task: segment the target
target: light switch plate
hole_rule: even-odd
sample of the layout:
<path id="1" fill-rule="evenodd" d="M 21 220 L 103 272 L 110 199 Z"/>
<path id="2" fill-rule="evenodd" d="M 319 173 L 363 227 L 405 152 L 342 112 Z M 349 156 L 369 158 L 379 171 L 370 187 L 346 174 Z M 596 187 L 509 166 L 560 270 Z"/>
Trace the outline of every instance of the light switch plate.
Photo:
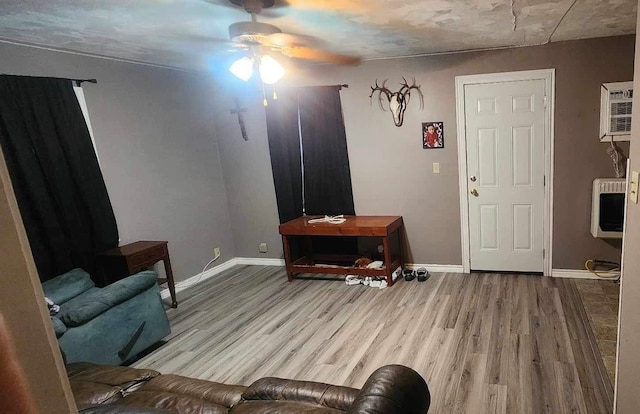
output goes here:
<path id="1" fill-rule="evenodd" d="M 433 165 L 433 174 L 439 174 L 440 172 L 440 164 L 436 162 L 434 162 Z"/>
<path id="2" fill-rule="evenodd" d="M 638 171 L 632 171 L 630 183 L 630 197 L 632 202 L 636 204 L 638 203 L 638 199 L 639 181 L 640 175 Z"/>

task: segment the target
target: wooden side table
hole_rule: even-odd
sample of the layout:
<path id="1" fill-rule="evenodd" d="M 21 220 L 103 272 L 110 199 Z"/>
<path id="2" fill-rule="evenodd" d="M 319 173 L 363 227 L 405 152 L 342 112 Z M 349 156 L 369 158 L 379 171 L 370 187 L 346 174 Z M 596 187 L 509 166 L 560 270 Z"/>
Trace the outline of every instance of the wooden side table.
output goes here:
<path id="1" fill-rule="evenodd" d="M 402 233 L 404 229 L 402 216 L 344 216 L 346 220 L 343 224 L 333 224 L 324 222 L 316 223 L 309 223 L 309 219 L 320 218 L 320 216 L 304 216 L 279 225 L 279 231 L 282 236 L 288 280 L 291 282 L 297 274 L 306 273 L 314 273 L 348 275 L 377 276 L 386 277 L 388 286 L 393 286 L 393 271 L 399 267 L 404 267 Z M 308 238 L 314 236 L 378 237 L 382 239 L 384 254 L 384 268 L 380 269 L 359 268 L 354 266 L 354 261 L 360 257 L 359 255 L 316 255 L 308 249 L 303 257 L 292 257 L 289 241 L 289 237 L 302 236 Z M 397 238 L 398 251 L 393 252 L 389 240 L 392 235 Z M 350 262 L 349 266 L 331 265 L 321 265 L 327 262 Z"/>
<path id="2" fill-rule="evenodd" d="M 171 308 L 177 308 L 177 304 L 174 280 L 170 260 L 167 241 L 139 241 L 102 252 L 97 255 L 99 279 L 95 281 L 100 286 L 105 286 L 123 278 L 149 268 L 159 261 L 163 261 L 167 278 L 158 278 L 158 284 L 168 283 L 172 301 Z"/>

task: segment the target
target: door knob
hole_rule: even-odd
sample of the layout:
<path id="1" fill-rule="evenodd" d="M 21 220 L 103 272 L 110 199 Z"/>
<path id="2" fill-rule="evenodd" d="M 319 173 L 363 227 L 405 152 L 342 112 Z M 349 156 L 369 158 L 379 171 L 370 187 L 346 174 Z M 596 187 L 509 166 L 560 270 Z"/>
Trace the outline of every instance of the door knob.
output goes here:
<path id="1" fill-rule="evenodd" d="M 473 196 L 478 197 L 479 195 L 478 191 L 475 188 L 470 191 L 470 192 Z"/>
<path id="2" fill-rule="evenodd" d="M 475 182 L 476 182 L 477 179 L 475 175 L 470 177 L 470 181 Z"/>

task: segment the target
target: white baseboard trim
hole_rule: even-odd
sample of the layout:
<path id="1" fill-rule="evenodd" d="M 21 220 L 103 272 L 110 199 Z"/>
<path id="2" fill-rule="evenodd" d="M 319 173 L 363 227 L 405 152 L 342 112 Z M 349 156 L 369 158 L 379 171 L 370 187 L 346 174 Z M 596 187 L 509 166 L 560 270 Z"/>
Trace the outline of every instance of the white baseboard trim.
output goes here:
<path id="1" fill-rule="evenodd" d="M 552 269 L 552 277 L 559 278 L 587 279 L 601 279 L 594 274 L 584 269 Z"/>
<path id="2" fill-rule="evenodd" d="M 202 275 L 198 274 L 175 284 L 176 292 L 179 292 L 187 288 L 200 283 L 236 265 L 285 266 L 285 259 L 267 258 L 235 257 L 219 265 L 213 267 L 204 272 Z M 603 279 L 584 269 L 552 269 L 552 277 L 561 278 L 588 279 Z M 429 272 L 440 273 L 463 273 L 463 265 L 448 265 L 430 264 L 408 263 L 405 266 L 412 269 L 416 269 L 422 267 L 426 268 Z M 161 292 L 161 297 L 164 299 L 171 297 L 168 288 L 164 288 Z"/>
<path id="3" fill-rule="evenodd" d="M 213 267 L 204 272 L 202 275 L 198 274 L 180 282 L 176 283 L 175 287 L 176 293 L 202 282 L 236 265 L 251 265 L 274 266 L 285 266 L 285 259 L 267 258 L 235 257 L 219 265 Z M 414 269 L 425 267 L 429 272 L 440 273 L 463 273 L 463 265 L 457 265 L 420 264 L 406 264 L 406 267 Z M 161 292 L 161 297 L 164 299 L 171 297 L 168 288 L 164 288 Z"/>
<path id="4" fill-rule="evenodd" d="M 217 266 L 215 266 L 209 269 L 202 274 L 198 274 L 180 282 L 176 283 L 175 287 L 176 293 L 198 284 L 236 265 L 253 265 L 276 266 L 284 266 L 285 264 L 284 259 L 264 258 L 253 258 L 235 257 Z M 171 297 L 168 288 L 164 288 L 161 292 L 161 297 L 164 299 Z"/>
<path id="5" fill-rule="evenodd" d="M 179 282 L 175 284 L 175 289 L 177 293 L 187 288 L 191 287 L 200 283 L 238 264 L 237 259 L 239 258 L 233 258 L 229 260 L 211 268 L 205 271 L 204 273 L 195 275 L 185 280 Z M 161 292 L 161 297 L 165 299 L 170 297 L 170 293 L 168 288 L 164 288 Z"/>
<path id="6" fill-rule="evenodd" d="M 235 260 L 237 261 L 236 264 L 241 265 L 254 265 L 275 266 L 285 266 L 285 259 L 265 258 L 258 258 L 240 257 L 236 257 Z"/>
<path id="7" fill-rule="evenodd" d="M 413 269 L 417 269 L 423 267 L 427 269 L 427 271 L 437 273 L 463 273 L 463 265 L 448 265 L 430 264 L 426 264 L 408 263 L 404 266 Z"/>

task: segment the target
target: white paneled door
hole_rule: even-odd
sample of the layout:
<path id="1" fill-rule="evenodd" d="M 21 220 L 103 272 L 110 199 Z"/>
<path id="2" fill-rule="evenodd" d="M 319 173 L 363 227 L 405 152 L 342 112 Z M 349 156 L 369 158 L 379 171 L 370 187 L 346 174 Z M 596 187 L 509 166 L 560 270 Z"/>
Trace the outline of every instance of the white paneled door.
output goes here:
<path id="1" fill-rule="evenodd" d="M 545 80 L 540 79 L 520 81 L 474 84 L 464 85 L 467 168 L 469 225 L 470 265 L 472 270 L 484 270 L 534 272 L 543 272 L 544 222 L 545 193 L 544 189 L 545 159 Z"/>

